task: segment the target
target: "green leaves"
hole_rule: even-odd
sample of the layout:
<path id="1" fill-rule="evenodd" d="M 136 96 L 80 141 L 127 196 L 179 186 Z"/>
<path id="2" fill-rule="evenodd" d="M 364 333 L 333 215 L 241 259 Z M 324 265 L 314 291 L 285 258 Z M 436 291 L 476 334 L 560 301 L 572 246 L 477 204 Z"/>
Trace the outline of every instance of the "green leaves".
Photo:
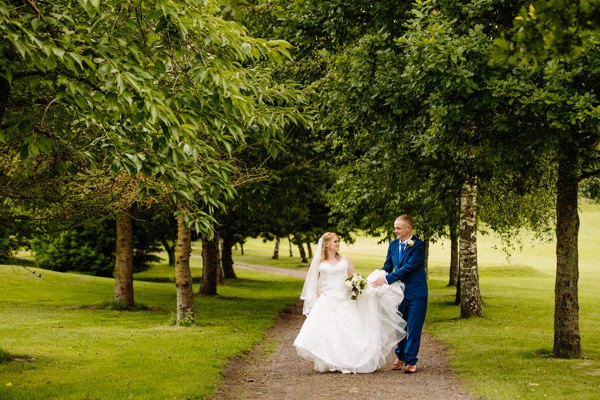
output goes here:
<path id="1" fill-rule="evenodd" d="M 7 146 L 18 149 L 24 163 L 28 157 L 68 158 L 63 152 L 69 147 L 69 155 L 89 160 L 91 166 L 116 173 L 124 171 L 134 177 L 142 176 L 169 190 L 149 191 L 141 187 L 144 194 L 171 192 L 174 202 L 178 199 L 197 200 L 210 208 L 220 206 L 222 199 L 232 196 L 235 171 L 229 154 L 253 135 L 258 142 L 275 142 L 289 123 L 306 121 L 298 106 L 305 101 L 300 91 L 274 82 L 268 65 L 289 59 L 289 43 L 252 38 L 241 25 L 221 18 L 215 1 L 169 0 L 129 2 L 89 0 L 41 2 L 36 7 L 18 7 L 0 0 L 0 35 L 8 39 L 0 43 L 0 74 L 11 86 L 9 106 L 4 114 L 2 136 Z"/>
<path id="2" fill-rule="evenodd" d="M 520 14 L 516 17 L 510 40 L 506 36 L 495 41 L 495 53 L 498 60 L 508 56 L 513 60 L 518 59 L 525 63 L 537 65 L 545 59 L 550 58 L 573 60 L 581 56 L 597 39 L 597 34 L 600 27 L 598 16 L 600 12 L 600 0 L 580 0 L 567 2 L 560 0 L 542 0 L 521 9 Z"/>
<path id="3" fill-rule="evenodd" d="M 97 12 L 99 11 L 100 1 L 101 0 L 78 0 L 78 4 L 79 3 L 81 7 L 83 7 L 88 14 L 88 16 L 92 18 L 96 16 Z"/>

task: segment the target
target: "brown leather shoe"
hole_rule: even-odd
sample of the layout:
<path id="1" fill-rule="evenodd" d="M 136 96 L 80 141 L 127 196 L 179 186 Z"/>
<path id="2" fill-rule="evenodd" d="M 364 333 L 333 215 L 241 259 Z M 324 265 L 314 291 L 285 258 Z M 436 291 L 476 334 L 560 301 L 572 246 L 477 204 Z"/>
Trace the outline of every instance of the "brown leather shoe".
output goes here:
<path id="1" fill-rule="evenodd" d="M 407 365 L 405 369 L 404 370 L 405 373 L 416 373 L 417 371 L 416 365 Z"/>
<path id="2" fill-rule="evenodd" d="M 404 366 L 404 361 L 402 360 L 396 360 L 393 365 L 392 368 L 392 370 L 402 370 Z"/>

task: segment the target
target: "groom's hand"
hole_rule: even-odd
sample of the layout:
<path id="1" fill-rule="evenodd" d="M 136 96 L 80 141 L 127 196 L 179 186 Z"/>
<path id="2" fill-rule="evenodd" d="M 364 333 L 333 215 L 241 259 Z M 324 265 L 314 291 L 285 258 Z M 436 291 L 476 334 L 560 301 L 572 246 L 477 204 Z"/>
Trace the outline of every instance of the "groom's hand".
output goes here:
<path id="1" fill-rule="evenodd" d="M 375 288 L 377 288 L 387 284 L 387 281 L 384 276 L 381 276 L 372 282 L 372 286 Z"/>

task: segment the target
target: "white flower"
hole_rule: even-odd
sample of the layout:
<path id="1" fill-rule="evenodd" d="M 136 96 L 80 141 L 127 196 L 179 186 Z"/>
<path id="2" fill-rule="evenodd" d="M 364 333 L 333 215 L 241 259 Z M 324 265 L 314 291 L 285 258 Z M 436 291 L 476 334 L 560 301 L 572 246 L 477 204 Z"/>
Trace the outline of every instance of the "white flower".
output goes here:
<path id="1" fill-rule="evenodd" d="M 345 279 L 345 283 L 346 287 L 352 290 L 353 294 L 352 293 L 351 299 L 356 300 L 357 298 L 367 286 L 367 282 L 362 274 L 355 273 Z"/>
<path id="2" fill-rule="evenodd" d="M 412 239 L 409 239 L 406 243 L 406 244 L 408 248 L 412 247 L 415 243 Z"/>

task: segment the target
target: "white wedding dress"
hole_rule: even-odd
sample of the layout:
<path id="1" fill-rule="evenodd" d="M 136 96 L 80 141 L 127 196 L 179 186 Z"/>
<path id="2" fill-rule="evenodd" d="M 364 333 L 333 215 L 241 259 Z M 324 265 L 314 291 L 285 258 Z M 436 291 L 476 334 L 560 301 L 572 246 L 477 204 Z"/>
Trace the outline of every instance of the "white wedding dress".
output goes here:
<path id="1" fill-rule="evenodd" d="M 322 293 L 310 311 L 294 343 L 298 354 L 304 358 L 314 362 L 314 369 L 320 372 L 335 371 L 346 373 L 370 373 L 384 365 L 393 348 L 405 335 L 405 322 L 397 311 L 397 307 L 403 298 L 403 284 L 399 282 L 375 289 L 371 287 L 370 283 L 379 276 L 387 273 L 382 270 L 376 270 L 367 277 L 369 284 L 357 300 L 351 300 L 352 291 L 345 286 L 345 280 L 347 276 L 348 263 L 344 257 L 334 265 L 324 261 L 319 264 L 319 283 Z"/>

